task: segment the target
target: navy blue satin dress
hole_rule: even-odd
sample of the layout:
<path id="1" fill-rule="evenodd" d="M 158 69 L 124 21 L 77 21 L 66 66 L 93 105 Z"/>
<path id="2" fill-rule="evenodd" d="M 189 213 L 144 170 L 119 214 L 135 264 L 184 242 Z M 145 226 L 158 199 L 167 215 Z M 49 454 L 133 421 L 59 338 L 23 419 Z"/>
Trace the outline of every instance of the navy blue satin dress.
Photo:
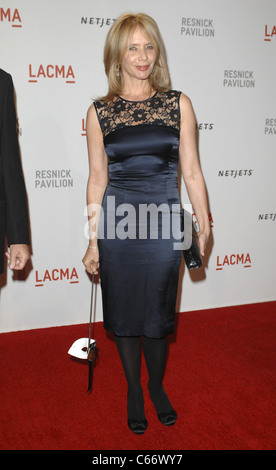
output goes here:
<path id="1" fill-rule="evenodd" d="M 116 95 L 111 102 L 95 101 L 94 103 L 103 135 L 105 149 L 109 159 L 109 182 L 104 197 L 99 233 L 100 271 L 102 293 L 104 326 L 108 331 L 120 336 L 138 336 L 142 335 L 153 338 L 159 338 L 173 332 L 179 270 L 181 259 L 181 250 L 175 248 L 177 230 L 173 229 L 172 215 L 180 215 L 180 205 L 178 187 L 178 160 L 180 116 L 179 105 L 180 92 L 172 90 L 167 92 L 158 92 L 146 101 L 127 101 Z"/>

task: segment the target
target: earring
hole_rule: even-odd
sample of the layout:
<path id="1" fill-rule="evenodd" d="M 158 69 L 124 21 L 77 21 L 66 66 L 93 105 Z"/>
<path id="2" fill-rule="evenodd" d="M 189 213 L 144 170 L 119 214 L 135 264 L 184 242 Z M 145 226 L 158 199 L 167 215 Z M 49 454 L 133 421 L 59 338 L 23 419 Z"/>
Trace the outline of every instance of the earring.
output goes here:
<path id="1" fill-rule="evenodd" d="M 120 66 L 121 65 L 117 64 L 115 74 L 117 75 L 115 76 L 119 78 L 120 76 Z"/>

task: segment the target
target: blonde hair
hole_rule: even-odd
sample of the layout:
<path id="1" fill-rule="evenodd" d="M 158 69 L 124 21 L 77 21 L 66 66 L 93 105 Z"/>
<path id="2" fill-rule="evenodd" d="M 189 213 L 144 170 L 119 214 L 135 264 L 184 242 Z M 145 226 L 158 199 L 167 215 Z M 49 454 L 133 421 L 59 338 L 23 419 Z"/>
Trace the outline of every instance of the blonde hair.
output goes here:
<path id="1" fill-rule="evenodd" d="M 158 27 L 155 21 L 149 16 L 143 13 L 133 14 L 127 13 L 122 15 L 114 22 L 107 35 L 104 48 L 104 60 L 105 72 L 107 76 L 109 89 L 107 95 L 101 98 L 104 101 L 109 101 L 113 99 L 116 94 L 121 94 L 123 87 L 123 78 L 121 72 L 117 77 L 116 72 L 121 62 L 123 56 L 127 49 L 127 43 L 130 36 L 137 27 L 141 28 L 148 36 L 153 46 L 156 53 L 156 60 L 154 68 L 149 78 L 150 86 L 156 91 L 168 91 L 171 87 L 166 55 L 164 43 Z"/>

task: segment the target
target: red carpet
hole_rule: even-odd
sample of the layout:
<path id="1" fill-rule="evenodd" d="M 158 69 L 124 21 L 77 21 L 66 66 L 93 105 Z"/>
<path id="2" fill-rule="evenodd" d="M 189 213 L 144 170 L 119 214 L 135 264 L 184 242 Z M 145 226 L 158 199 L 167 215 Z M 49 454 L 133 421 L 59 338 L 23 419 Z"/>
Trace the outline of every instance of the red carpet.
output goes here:
<path id="1" fill-rule="evenodd" d="M 117 450 L 270 450 L 275 449 L 276 440 L 275 365 L 276 301 L 268 303 L 184 313 L 178 316 L 175 336 L 170 339 L 168 360 L 164 383 L 167 392 L 179 417 L 174 427 L 167 428 L 159 422 L 147 391 L 147 373 L 143 359 L 141 372 L 145 399 L 145 410 L 149 426 L 144 436 L 136 436 L 127 428 L 126 401 L 126 384 L 114 341 L 104 331 L 101 323 L 95 324 L 94 337 L 98 340 L 99 352 L 99 361 L 94 371 L 94 383 L 92 395 L 86 394 L 88 366 L 70 358 L 66 352 L 75 340 L 88 335 L 88 325 L 80 325 L 0 334 L 1 348 L 1 415 L 0 448 L 4 450 L 40 450 L 44 449 Z"/>

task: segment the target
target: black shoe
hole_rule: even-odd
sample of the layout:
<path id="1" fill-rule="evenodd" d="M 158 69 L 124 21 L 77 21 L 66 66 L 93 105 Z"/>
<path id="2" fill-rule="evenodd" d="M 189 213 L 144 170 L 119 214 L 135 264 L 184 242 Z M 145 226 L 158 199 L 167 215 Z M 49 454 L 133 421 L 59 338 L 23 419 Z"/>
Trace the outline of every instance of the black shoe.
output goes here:
<path id="1" fill-rule="evenodd" d="M 177 413 L 172 407 L 163 387 L 163 386 L 154 392 L 153 391 L 149 383 L 148 385 L 149 392 L 152 401 L 156 410 L 159 421 L 166 426 L 170 426 L 174 425 L 177 419 Z"/>
<path id="2" fill-rule="evenodd" d="M 147 420 L 139 421 L 131 419 L 128 419 L 128 425 L 130 429 L 133 433 L 141 435 L 142 433 L 143 435 L 148 426 L 148 424 Z"/>
<path id="3" fill-rule="evenodd" d="M 177 419 L 177 415 L 176 411 L 171 408 L 171 410 L 167 413 L 157 413 L 158 418 L 161 423 L 167 426 L 171 426 L 174 425 Z"/>

